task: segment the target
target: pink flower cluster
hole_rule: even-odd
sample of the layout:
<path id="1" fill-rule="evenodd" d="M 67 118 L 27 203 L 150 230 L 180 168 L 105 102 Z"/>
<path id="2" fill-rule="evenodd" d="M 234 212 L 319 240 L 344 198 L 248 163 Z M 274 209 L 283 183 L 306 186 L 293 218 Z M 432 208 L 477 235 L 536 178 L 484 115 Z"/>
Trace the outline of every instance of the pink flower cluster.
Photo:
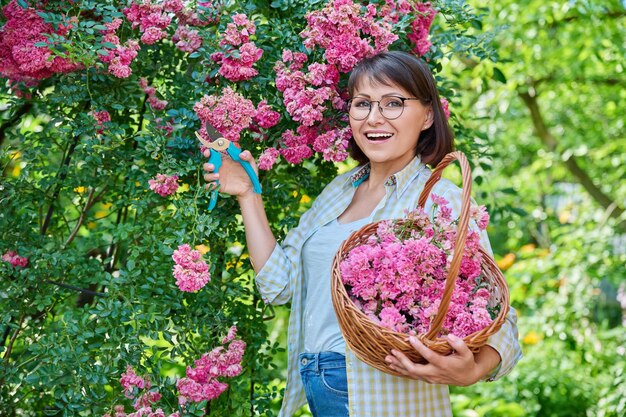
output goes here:
<path id="1" fill-rule="evenodd" d="M 137 375 L 130 365 L 128 365 L 125 373 L 122 374 L 120 381 L 120 383 L 124 391 L 125 396 L 128 398 L 133 398 L 138 390 L 149 389 L 151 385 L 151 383 L 148 377 L 141 377 Z"/>
<path id="2" fill-rule="evenodd" d="M 132 399 L 136 399 L 133 404 L 134 412 L 127 414 L 123 405 L 115 405 L 113 414 L 107 413 L 101 417 L 167 417 L 162 408 L 153 409 L 154 405 L 160 400 L 162 396 L 159 392 L 154 390 L 150 391 L 151 384 L 148 377 L 141 377 L 136 374 L 129 364 L 125 373 L 122 374 L 120 381 L 126 397 Z M 174 412 L 168 417 L 180 417 L 179 412 Z M 143 391 L 140 395 L 138 394 Z"/>
<path id="3" fill-rule="evenodd" d="M 14 267 L 18 267 L 18 266 L 23 268 L 27 266 L 28 264 L 28 258 L 19 256 L 16 251 L 9 250 L 3 254 L 1 260 L 9 263 Z"/>
<path id="4" fill-rule="evenodd" d="M 280 154 L 278 150 L 274 148 L 266 148 L 258 158 L 258 168 L 261 170 L 270 170 L 276 162 Z"/>
<path id="5" fill-rule="evenodd" d="M 432 6 L 430 2 L 425 3 L 415 3 L 413 6 L 414 10 L 413 13 L 416 17 L 411 24 L 412 31 L 406 37 L 415 45 L 413 51 L 419 56 L 426 54 L 432 45 L 429 39 L 429 34 L 431 26 L 437 12 Z"/>
<path id="6" fill-rule="evenodd" d="M 156 95 L 156 88 L 149 86 L 147 79 L 143 77 L 141 77 L 139 82 L 140 86 L 148 97 L 147 101 L 154 111 L 158 111 L 163 110 L 167 105 L 169 101 L 159 99 Z"/>
<path id="7" fill-rule="evenodd" d="M 285 50 L 282 55 L 283 60 L 277 62 L 274 68 L 276 75 L 276 88 L 283 93 L 283 99 L 287 111 L 291 116 L 293 120 L 307 126 L 312 126 L 316 123 L 324 120 L 323 112 L 328 108 L 327 103 L 332 104 L 337 109 L 343 108 L 343 102 L 340 97 L 336 86 L 339 80 L 339 73 L 334 65 L 315 63 L 309 65 L 306 72 L 302 70 L 307 57 L 303 54 Z"/>
<path id="8" fill-rule="evenodd" d="M 379 224 L 375 234 L 364 244 L 353 248 L 340 266 L 343 282 L 352 300 L 369 318 L 383 326 L 402 333 L 423 334 L 428 332 L 431 322 L 437 314 L 449 268 L 456 236 L 458 219 L 453 220 L 451 210 L 446 199 L 432 194 L 433 208 L 437 212 L 433 220 L 420 208 L 407 214 L 408 222 L 384 221 Z M 489 305 L 490 293 L 482 277 L 479 233 L 469 230 L 464 250 L 459 274 L 441 333 L 464 337 L 485 327 L 492 322 Z M 471 214 L 481 229 L 487 228 L 488 218 L 485 208 L 473 208 Z"/>
<path id="9" fill-rule="evenodd" d="M 192 250 L 188 244 L 182 244 L 174 252 L 172 256 L 175 263 L 173 270 L 173 274 L 176 279 L 176 284 L 182 292 L 193 292 L 199 290 L 205 286 L 210 280 L 209 266 L 201 258 L 200 252 L 196 250 Z"/>
<path id="10" fill-rule="evenodd" d="M 168 176 L 164 174 L 157 174 L 156 177 L 148 181 L 150 189 L 161 196 L 166 197 L 175 193 L 178 189 L 178 176 L 176 175 Z"/>
<path id="11" fill-rule="evenodd" d="M 82 64 L 73 62 L 67 58 L 60 56 L 53 56 L 51 51 L 46 47 L 34 46 L 40 42 L 47 42 L 46 34 L 57 34 L 64 37 L 71 25 L 69 21 L 67 25 L 56 28 L 46 22 L 37 13 L 46 11 L 30 7 L 25 9 L 12 0 L 2 8 L 6 21 L 0 29 L 0 76 L 8 78 L 11 83 L 23 82 L 29 86 L 36 85 L 37 80 L 45 79 L 57 73 L 67 73 L 84 68 Z"/>
<path id="12" fill-rule="evenodd" d="M 350 138 L 352 134 L 350 127 L 339 129 L 334 129 L 318 136 L 313 143 L 313 149 L 318 152 L 322 153 L 324 160 L 329 161 L 340 162 L 346 159 L 348 156 L 347 150 Z"/>
<path id="13" fill-rule="evenodd" d="M 206 131 L 204 124 L 208 123 L 227 139 L 235 142 L 239 141 L 241 132 L 249 127 L 257 113 L 253 103 L 234 91 L 229 86 L 222 90 L 222 96 L 206 95 L 198 102 L 193 107 L 195 112 L 203 123 L 199 133 L 206 139 L 210 140 Z"/>
<path id="14" fill-rule="evenodd" d="M 119 78 L 126 78 L 130 76 L 132 72 L 130 66 L 132 62 L 136 57 L 140 48 L 139 43 L 135 40 L 129 38 L 123 46 L 120 42 L 120 38 L 115 34 L 123 22 L 118 18 L 109 23 L 104 23 L 107 29 L 103 31 L 102 44 L 110 44 L 113 46 L 102 46 L 106 54 L 99 54 L 99 57 L 102 62 L 109 64 L 108 72 Z"/>
<path id="15" fill-rule="evenodd" d="M 96 133 L 99 134 L 103 133 L 104 129 L 104 123 L 107 123 L 111 121 L 111 117 L 108 111 L 104 110 L 100 111 L 96 111 L 92 112 L 92 115 L 97 124 L 96 129 Z"/>
<path id="16" fill-rule="evenodd" d="M 191 53 L 199 49 L 202 45 L 202 39 L 200 36 L 198 31 L 187 26 L 183 25 L 179 25 L 176 31 L 172 37 L 172 41 L 179 50 L 186 52 Z"/>
<path id="17" fill-rule="evenodd" d="M 250 42 L 250 35 L 254 34 L 256 30 L 254 22 L 250 21 L 245 14 L 236 14 L 232 16 L 232 22 L 228 24 L 219 44 L 224 48 L 224 52 L 217 52 L 211 55 L 211 59 L 220 65 L 219 74 L 231 81 L 236 82 L 249 79 L 257 75 L 258 71 L 252 67 L 262 56 L 263 50 L 259 48 L 252 42 Z"/>
<path id="18" fill-rule="evenodd" d="M 218 23 L 219 21 L 221 11 L 220 0 L 214 4 L 212 0 L 206 1 L 200 0 L 196 2 L 196 9 L 187 9 L 182 0 L 166 0 L 163 5 L 165 11 L 174 13 L 178 19 L 179 26 L 187 25 L 188 26 L 202 27 Z"/>
<path id="19" fill-rule="evenodd" d="M 370 4 L 362 12 L 362 6 L 350 0 L 331 0 L 323 9 L 310 12 L 306 14 L 307 26 L 301 35 L 304 39 L 304 45 L 312 50 L 316 45 L 324 49 L 326 61 L 330 64 L 335 65 L 342 72 L 348 72 L 363 58 L 385 50 L 399 37 L 392 33 L 392 26 L 388 20 L 380 17 L 374 4 Z"/>
<path id="20" fill-rule="evenodd" d="M 218 378 L 231 378 L 239 375 L 242 371 L 241 361 L 247 345 L 240 339 L 235 339 L 237 329 L 234 325 L 229 331 L 227 336 L 221 340 L 223 346 L 228 344 L 228 347 L 220 346 L 205 354 L 198 360 L 195 361 L 195 368 L 191 367 L 187 367 L 186 376 L 178 381 L 177 386 L 179 393 L 179 403 L 184 404 L 188 401 L 195 402 L 199 402 L 216 398 L 228 388 L 228 384 L 219 380 Z"/>
<path id="21" fill-rule="evenodd" d="M 165 12 L 163 4 L 153 4 L 151 0 L 143 0 L 143 3 L 139 4 L 132 2 L 130 7 L 125 8 L 123 12 L 128 20 L 132 25 L 133 28 L 139 27 L 142 34 L 141 41 L 146 44 L 153 44 L 162 39 L 167 37 L 165 30 L 169 25 L 171 21 L 171 17 Z"/>
<path id="22" fill-rule="evenodd" d="M 449 103 L 447 99 L 445 98 L 440 98 L 440 103 L 441 101 L 442 108 L 446 117 L 446 119 L 449 119 L 450 117 Z"/>

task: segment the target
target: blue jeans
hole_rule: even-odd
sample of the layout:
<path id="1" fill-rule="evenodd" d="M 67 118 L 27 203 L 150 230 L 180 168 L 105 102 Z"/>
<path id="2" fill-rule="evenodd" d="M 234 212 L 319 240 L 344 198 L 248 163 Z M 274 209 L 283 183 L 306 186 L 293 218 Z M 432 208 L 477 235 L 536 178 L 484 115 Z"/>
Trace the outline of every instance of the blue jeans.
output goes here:
<path id="1" fill-rule="evenodd" d="M 303 353 L 299 355 L 300 363 L 299 369 L 309 407 L 314 417 L 349 417 L 347 378 L 345 356 L 335 352 L 322 352 L 320 353 Z"/>

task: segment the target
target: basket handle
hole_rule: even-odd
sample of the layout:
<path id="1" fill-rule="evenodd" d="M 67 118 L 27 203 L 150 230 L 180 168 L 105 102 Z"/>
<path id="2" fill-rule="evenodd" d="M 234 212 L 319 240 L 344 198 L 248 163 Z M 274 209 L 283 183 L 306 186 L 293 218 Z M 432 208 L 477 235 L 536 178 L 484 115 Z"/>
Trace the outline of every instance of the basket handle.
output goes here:
<path id="1" fill-rule="evenodd" d="M 432 340 L 436 338 L 442 326 L 448 310 L 457 277 L 460 269 L 467 233 L 469 222 L 469 215 L 471 195 L 471 169 L 465 155 L 459 151 L 448 153 L 435 168 L 426 183 L 418 201 L 418 206 L 423 208 L 435 184 L 440 180 L 443 170 L 451 163 L 457 159 L 460 163 L 462 175 L 462 203 L 453 255 L 448 275 L 446 281 L 440 305 L 436 315 L 431 324 L 431 328 L 425 337 Z"/>

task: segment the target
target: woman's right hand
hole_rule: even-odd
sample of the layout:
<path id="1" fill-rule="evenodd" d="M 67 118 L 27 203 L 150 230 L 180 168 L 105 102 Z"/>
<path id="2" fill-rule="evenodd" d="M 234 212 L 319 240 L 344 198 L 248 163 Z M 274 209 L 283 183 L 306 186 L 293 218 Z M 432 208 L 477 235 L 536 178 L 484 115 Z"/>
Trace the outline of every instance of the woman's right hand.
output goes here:
<path id="1" fill-rule="evenodd" d="M 219 191 L 228 194 L 238 197 L 242 197 L 253 194 L 253 185 L 248 175 L 240 163 L 233 161 L 227 154 L 222 154 L 222 165 L 217 173 L 213 172 L 215 168 L 212 164 L 206 163 L 203 164 L 204 174 L 204 178 L 207 183 L 205 187 L 211 190 L 218 185 L 216 183 L 219 179 Z M 240 157 L 243 161 L 249 162 L 258 176 L 256 163 L 250 152 L 246 150 L 241 152 Z M 208 149 L 204 151 L 204 156 L 209 159 L 211 150 Z"/>

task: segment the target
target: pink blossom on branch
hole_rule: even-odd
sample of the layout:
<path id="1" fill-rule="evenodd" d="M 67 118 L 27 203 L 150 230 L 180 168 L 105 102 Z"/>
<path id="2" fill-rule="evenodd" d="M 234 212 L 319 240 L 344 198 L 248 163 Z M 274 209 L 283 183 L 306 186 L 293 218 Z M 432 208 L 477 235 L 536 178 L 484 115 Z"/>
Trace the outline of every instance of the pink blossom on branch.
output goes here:
<path id="1" fill-rule="evenodd" d="M 125 373 L 122 374 L 120 381 L 120 383 L 124 391 L 125 396 L 128 398 L 132 398 L 136 395 L 134 393 L 136 388 L 140 390 L 150 388 L 151 384 L 149 378 L 145 377 L 141 377 L 137 375 L 130 365 L 128 365 Z"/>
<path id="2" fill-rule="evenodd" d="M 139 27 L 142 34 L 141 41 L 146 44 L 153 44 L 167 36 L 166 30 L 171 22 L 171 17 L 165 12 L 163 4 L 153 4 L 151 0 L 144 0 L 142 4 L 138 4 L 133 1 L 130 6 L 124 9 L 124 13 L 129 22 L 131 22 L 133 28 Z"/>
<path id="3" fill-rule="evenodd" d="M 156 177 L 148 181 L 150 189 L 161 196 L 166 197 L 175 193 L 178 189 L 178 176 L 176 175 L 168 176 L 164 174 L 157 174 Z"/>
<path id="4" fill-rule="evenodd" d="M 70 24 L 56 28 L 44 21 L 37 13 L 47 11 L 30 7 L 24 9 L 17 4 L 16 0 L 12 0 L 2 8 L 6 21 L 0 29 L 0 75 L 9 79 L 10 83 L 23 82 L 32 85 L 38 80 L 47 78 L 57 73 L 67 73 L 84 68 L 82 64 L 73 62 L 63 56 L 54 56 L 47 46 L 35 46 L 36 43 L 48 43 L 46 35 L 55 34 L 62 36 L 66 34 Z"/>
<path id="5" fill-rule="evenodd" d="M 100 134 L 103 133 L 104 129 L 104 124 L 109 122 L 111 121 L 111 117 L 108 111 L 104 110 L 100 111 L 96 111 L 92 113 L 92 115 L 96 122 L 97 122 L 96 133 Z"/>
<path id="6" fill-rule="evenodd" d="M 188 244 L 184 244 L 179 246 L 174 252 L 172 257 L 175 263 L 173 270 L 173 274 L 176 279 L 176 284 L 182 292 L 193 292 L 199 290 L 205 286 L 210 280 L 209 266 L 201 258 L 200 252 L 196 250 L 192 250 Z"/>
<path id="7" fill-rule="evenodd" d="M 186 376 L 178 381 L 177 386 L 179 393 L 179 403 L 184 404 L 189 401 L 194 402 L 209 401 L 220 396 L 229 386 L 222 380 L 225 378 L 231 378 L 241 374 L 243 369 L 241 363 L 246 346 L 245 342 L 236 338 L 237 328 L 234 326 L 230 328 L 227 336 L 222 339 L 222 344 L 229 347 L 219 346 L 215 348 L 210 352 L 205 354 L 199 359 L 195 361 L 195 367 L 187 367 Z"/>
<path id="8" fill-rule="evenodd" d="M 432 45 L 429 39 L 430 28 L 437 12 L 432 6 L 430 2 L 424 3 L 415 3 L 413 6 L 416 17 L 411 24 L 412 31 L 406 37 L 415 45 L 413 50 L 418 56 L 422 56 L 427 53 Z"/>
<path id="9" fill-rule="evenodd" d="M 9 263 L 14 267 L 19 267 L 17 266 L 24 268 L 28 265 L 28 258 L 19 256 L 16 251 L 10 250 L 9 250 L 3 254 L 1 260 Z"/>
<path id="10" fill-rule="evenodd" d="M 280 154 L 278 150 L 274 148 L 266 148 L 258 158 L 258 168 L 261 170 L 270 170 L 276 162 Z"/>
<path id="11" fill-rule="evenodd" d="M 250 127 L 257 112 L 252 102 L 234 91 L 229 86 L 222 90 L 222 96 L 206 95 L 192 107 L 203 124 L 199 132 L 202 136 L 208 139 L 204 124 L 208 123 L 227 139 L 235 142 L 239 141 L 241 132 Z"/>
<path id="12" fill-rule="evenodd" d="M 268 105 L 266 100 L 262 100 L 257 106 L 257 110 L 256 114 L 253 119 L 258 125 L 262 128 L 268 129 L 276 125 L 280 119 L 280 113 L 275 111 Z"/>
<path id="13" fill-rule="evenodd" d="M 398 39 L 397 35 L 393 34 L 391 24 L 385 20 L 376 16 L 376 10 L 374 6 L 369 7 L 366 13 L 361 12 L 361 4 L 349 0 L 331 0 L 323 9 L 310 12 L 306 14 L 307 26 L 301 35 L 304 39 L 304 45 L 312 50 L 316 45 L 325 50 L 325 59 L 330 64 L 336 65 L 341 72 L 349 72 L 362 59 L 387 49 L 391 43 Z"/>

